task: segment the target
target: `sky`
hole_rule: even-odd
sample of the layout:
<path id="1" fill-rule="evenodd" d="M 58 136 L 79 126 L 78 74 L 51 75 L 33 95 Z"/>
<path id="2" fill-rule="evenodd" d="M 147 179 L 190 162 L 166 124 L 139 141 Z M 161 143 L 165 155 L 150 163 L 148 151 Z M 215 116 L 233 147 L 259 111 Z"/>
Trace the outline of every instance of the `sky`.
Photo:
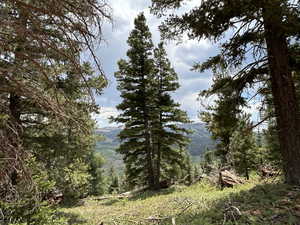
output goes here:
<path id="1" fill-rule="evenodd" d="M 149 8 L 151 0 L 107 0 L 112 10 L 113 24 L 107 23 L 103 25 L 103 33 L 105 41 L 97 48 L 97 54 L 102 64 L 103 69 L 109 82 L 108 87 L 103 90 L 103 94 L 95 99 L 101 108 L 100 114 L 93 117 L 97 120 L 98 127 L 116 126 L 116 124 L 110 124 L 108 118 L 119 114 L 115 107 L 121 102 L 120 94 L 116 87 L 117 84 L 113 74 L 118 70 L 117 63 L 121 58 L 126 59 L 126 53 L 128 49 L 127 41 L 129 34 L 134 27 L 134 19 L 140 12 L 144 12 L 149 27 L 152 34 L 153 43 L 157 45 L 160 40 L 160 34 L 158 28 L 162 20 L 151 14 Z M 218 53 L 218 45 L 207 40 L 194 41 L 187 38 L 179 44 L 174 41 L 168 41 L 165 46 L 171 63 L 178 75 L 181 87 L 172 95 L 175 101 L 181 104 L 181 109 L 187 112 L 191 120 L 195 121 L 199 121 L 198 115 L 202 108 L 201 103 L 197 100 L 199 92 L 208 88 L 212 83 L 212 75 L 209 71 L 202 73 L 191 71 L 193 64 L 197 62 L 202 62 Z M 192 8 L 199 1 L 195 0 L 191 0 L 188 4 L 181 8 L 181 13 Z"/>

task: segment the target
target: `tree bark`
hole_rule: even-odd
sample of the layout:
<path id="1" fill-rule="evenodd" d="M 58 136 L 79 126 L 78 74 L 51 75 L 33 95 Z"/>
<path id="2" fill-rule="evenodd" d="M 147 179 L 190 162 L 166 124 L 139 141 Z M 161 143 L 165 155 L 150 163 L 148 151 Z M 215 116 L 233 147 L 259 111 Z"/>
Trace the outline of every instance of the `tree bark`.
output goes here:
<path id="1" fill-rule="evenodd" d="M 160 133 L 163 129 L 162 118 L 162 112 L 160 108 L 159 109 L 159 122 L 158 120 L 159 131 L 157 135 L 156 133 L 157 143 L 157 149 L 156 153 L 157 155 L 156 168 L 155 187 L 158 191 L 161 188 L 160 181 L 161 172 L 160 174 L 161 166 L 161 146 L 162 148 Z M 163 81 L 162 79 L 163 75 L 160 69 L 159 74 L 159 90 L 158 94 L 159 98 L 162 96 L 163 92 Z M 159 69 L 160 68 L 163 66 L 159 65 Z"/>
<path id="2" fill-rule="evenodd" d="M 161 173 L 160 175 L 161 163 L 161 143 L 159 135 L 157 138 L 158 139 L 157 142 L 157 154 L 156 169 L 155 186 L 156 189 L 160 189 L 161 188 L 160 185 L 160 179 Z M 162 114 L 160 111 L 160 115 L 159 122 L 160 130 L 164 129 L 162 127 Z"/>
<path id="3" fill-rule="evenodd" d="M 13 93 L 10 93 L 9 102 L 9 107 L 11 116 L 14 122 L 19 126 L 21 126 L 21 110 L 20 105 L 21 101 L 21 97 Z"/>
<path id="4" fill-rule="evenodd" d="M 144 119 L 145 145 L 146 154 L 147 166 L 147 172 L 148 172 L 147 176 L 148 184 L 150 189 L 155 189 L 155 183 L 153 165 L 153 159 L 152 152 L 153 154 L 153 149 L 151 141 L 151 133 L 150 128 L 151 130 L 149 123 L 150 123 L 149 118 L 149 113 L 147 97 L 147 88 L 145 82 L 146 82 L 144 78 L 144 69 L 143 71 L 144 65 L 144 61 L 142 58 L 141 67 L 141 75 L 143 78 L 143 115 Z"/>
<path id="5" fill-rule="evenodd" d="M 250 177 L 249 176 L 249 172 L 248 161 L 246 155 L 246 154 L 245 152 L 244 158 L 245 172 L 245 176 L 248 181 Z"/>
<path id="6" fill-rule="evenodd" d="M 152 146 L 151 148 L 151 146 L 149 126 L 149 122 L 146 115 L 145 124 L 145 136 L 146 150 L 147 154 L 148 176 L 148 184 L 150 189 L 155 189 L 155 183 L 153 167 Z"/>
<path id="7" fill-rule="evenodd" d="M 280 6 L 275 0 L 267 0 L 265 5 L 267 6 L 263 10 L 263 15 L 265 30 L 265 38 L 267 46 L 268 58 L 271 80 L 273 99 L 275 109 L 281 154 L 283 158 L 283 167 L 287 184 L 288 183 L 294 185 L 300 185 L 300 137 L 299 133 L 300 129 L 299 117 L 298 115 L 299 111 L 296 97 L 296 93 L 291 71 L 290 70 L 288 60 L 288 47 L 287 40 L 283 28 Z"/>

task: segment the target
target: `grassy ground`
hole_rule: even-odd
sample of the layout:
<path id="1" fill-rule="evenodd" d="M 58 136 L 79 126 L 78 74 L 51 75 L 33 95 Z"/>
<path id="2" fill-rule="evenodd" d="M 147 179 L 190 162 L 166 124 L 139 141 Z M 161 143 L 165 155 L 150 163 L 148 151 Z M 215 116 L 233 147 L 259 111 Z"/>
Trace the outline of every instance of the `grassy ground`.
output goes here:
<path id="1" fill-rule="evenodd" d="M 253 181 L 233 188 L 228 188 L 221 190 L 204 182 L 196 184 L 190 187 L 175 187 L 162 191 L 158 193 L 148 192 L 141 194 L 129 199 L 112 199 L 101 201 L 90 199 L 86 199 L 83 205 L 70 208 L 63 208 L 60 210 L 63 215 L 69 218 L 69 224 L 96 225 L 102 224 L 109 225 L 159 224 L 164 225 L 194 225 L 235 224 L 244 225 L 248 224 L 255 225 L 300 225 L 300 187 L 296 188 L 282 184 L 267 183 L 257 181 Z"/>

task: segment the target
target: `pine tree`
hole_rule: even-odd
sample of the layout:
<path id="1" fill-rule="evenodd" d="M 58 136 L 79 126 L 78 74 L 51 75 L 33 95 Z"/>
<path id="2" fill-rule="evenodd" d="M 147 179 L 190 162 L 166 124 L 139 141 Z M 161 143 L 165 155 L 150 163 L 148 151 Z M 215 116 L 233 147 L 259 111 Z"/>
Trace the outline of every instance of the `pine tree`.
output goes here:
<path id="1" fill-rule="evenodd" d="M 118 89 L 121 93 L 121 97 L 123 98 L 123 102 L 117 106 L 117 110 L 124 111 L 113 121 L 125 124 L 124 129 L 120 132 L 119 136 L 122 142 L 118 150 L 119 153 L 123 155 L 123 159 L 126 166 L 126 174 L 129 181 L 132 186 L 139 185 L 148 185 L 153 188 L 155 185 L 155 180 L 152 143 L 151 136 L 151 123 L 153 108 L 153 86 L 154 66 L 152 57 L 153 45 L 150 32 L 144 15 L 140 14 L 134 21 L 135 29 L 131 32 L 127 42 L 130 48 L 127 53 L 128 61 L 122 60 L 118 61 L 119 71 L 115 75 L 118 82 Z"/>
<path id="2" fill-rule="evenodd" d="M 187 185 L 191 185 L 193 184 L 195 180 L 195 175 L 197 175 L 193 172 L 195 172 L 195 168 L 192 166 L 192 162 L 190 156 L 187 157 L 186 168 L 186 173 L 184 175 L 184 183 Z"/>
<path id="3" fill-rule="evenodd" d="M 93 149 L 95 144 L 96 138 L 94 131 L 96 125 L 94 120 L 90 117 L 92 113 L 97 113 L 98 107 L 95 103 L 84 101 L 89 96 L 89 92 L 83 85 L 88 84 L 90 89 L 100 89 L 101 82 L 99 82 L 98 77 L 94 77 L 91 68 L 88 64 L 84 64 L 85 73 L 85 80 L 75 71 L 68 68 L 64 69 L 65 75 L 64 79 L 57 80 L 60 92 L 53 94 L 60 98 L 68 98 L 71 105 L 65 105 L 64 111 L 72 111 L 73 117 L 59 122 L 54 116 L 34 105 L 22 103 L 21 112 L 23 113 L 22 121 L 26 126 L 23 137 L 24 145 L 28 152 L 47 168 L 47 172 L 50 179 L 55 182 L 55 187 L 61 190 L 66 197 L 80 197 L 69 187 L 75 187 L 71 181 L 72 180 L 69 176 L 76 176 L 75 171 L 78 171 L 78 177 L 84 174 L 88 174 L 88 169 Z M 76 182 L 80 180 L 85 184 L 81 186 L 86 186 L 83 191 L 86 193 L 88 189 L 88 179 L 78 179 Z M 73 121 L 75 120 L 83 126 L 81 127 Z M 75 170 L 69 169 L 71 165 Z M 72 157 L 68 157 L 71 153 Z M 79 187 L 77 192 L 80 192 Z M 50 91 L 48 94 L 52 94 Z M 30 103 L 30 101 L 25 102 Z"/>
<path id="4" fill-rule="evenodd" d="M 263 75 L 267 75 L 271 83 L 272 94 L 276 118 L 277 128 L 285 176 L 287 183 L 298 185 L 300 184 L 300 137 L 300 127 L 299 108 L 292 73 L 293 69 L 289 59 L 290 54 L 288 46 L 289 40 L 293 40 L 299 36 L 299 16 L 298 1 L 294 2 L 286 0 L 212 0 L 203 0 L 199 5 L 189 12 L 179 16 L 172 14 L 166 21 L 162 27 L 165 37 L 173 38 L 182 34 L 188 32 L 190 38 L 196 39 L 205 38 L 219 41 L 227 31 L 231 31 L 230 39 L 222 43 L 221 54 L 211 58 L 206 62 L 194 67 L 200 71 L 202 71 L 221 64 L 233 68 L 242 67 L 234 77 L 240 84 L 240 88 L 244 89 L 249 84 L 253 84 L 254 81 L 260 82 Z M 171 8 L 179 8 L 185 0 L 173 0 L 169 1 L 157 0 L 152 0 L 153 4 L 152 10 L 159 15 Z M 248 57 L 251 52 L 253 57 Z"/>
<path id="5" fill-rule="evenodd" d="M 244 115 L 239 118 L 238 124 L 230 139 L 230 161 L 234 168 L 237 172 L 244 175 L 249 181 L 249 174 L 251 170 L 257 168 L 259 162 L 258 158 L 259 156 L 258 151 L 258 147 L 256 143 L 255 137 L 250 124 L 248 115 Z"/>
<path id="6" fill-rule="evenodd" d="M 110 193 L 119 193 L 120 189 L 119 178 L 115 171 L 114 167 L 111 167 L 108 174 L 108 177 L 110 181 L 108 189 L 109 194 Z"/>
<path id="7" fill-rule="evenodd" d="M 277 124 L 275 116 L 274 108 L 273 99 L 271 92 L 270 82 L 268 80 L 266 84 L 266 85 L 263 92 L 262 91 L 263 101 L 263 107 L 260 113 L 262 118 L 268 118 L 267 123 L 267 127 L 263 132 L 266 142 L 264 147 L 266 148 L 266 155 L 267 163 L 278 168 L 282 168 L 282 156 L 280 153 L 280 147 L 278 134 L 277 129 Z"/>
<path id="8" fill-rule="evenodd" d="M 90 66 L 80 60 L 80 55 L 83 50 L 87 50 L 94 56 L 93 46 L 95 40 L 99 40 L 102 22 L 110 17 L 109 9 L 104 1 L 66 0 L 15 1 L 3 0 L 0 4 L 0 81 L 1 85 L 0 104 L 0 148 L 1 156 L 5 159 L 0 166 L 1 175 L 0 180 L 1 191 L 0 204 L 9 202 L 13 210 L 3 210 L 4 223 L 47 224 L 39 220 L 35 213 L 44 214 L 40 211 L 44 204 L 40 204 L 41 199 L 50 189 L 45 190 L 45 183 L 38 182 L 46 177 L 52 188 L 59 188 L 64 191 L 66 198 L 70 193 L 74 197 L 81 197 L 85 195 L 89 187 L 88 163 L 87 159 L 93 146 L 94 122 L 91 118 L 91 113 L 97 112 L 98 108 L 94 100 L 94 93 L 99 94 L 106 82 L 98 60 L 94 57 L 95 64 L 101 76 L 96 77 Z M 38 173 L 34 172 L 44 169 Z"/>
<path id="9" fill-rule="evenodd" d="M 96 109 L 95 103 L 87 104 L 85 108 L 82 99 L 77 98 L 74 102 L 74 97 L 66 93 L 67 88 L 62 87 L 61 83 L 66 84 L 66 80 L 70 79 L 72 72 L 75 79 L 71 80 L 76 89 L 73 93 L 77 91 L 88 93 L 84 97 L 87 102 L 93 102 L 93 93 L 99 93 L 106 83 L 102 73 L 98 80 L 97 88 L 89 87 L 88 82 L 80 82 L 80 88 L 75 80 L 84 81 L 90 80 L 86 74 L 86 67 L 79 58 L 80 52 L 85 49 L 90 49 L 93 56 L 93 42 L 96 38 L 96 33 L 101 30 L 102 21 L 109 17 L 109 11 L 104 1 L 75 1 L 71 0 L 37 1 L 30 0 L 26 1 L 18 1 L 2 0 L 0 4 L 0 17 L 2 22 L 0 26 L 0 81 L 1 85 L 0 106 L 1 131 L 0 138 L 0 150 L 6 159 L 0 169 L 6 173 L 0 179 L 0 184 L 9 187 L 11 181 L 15 182 L 12 175 L 17 172 L 30 174 L 24 166 L 25 159 L 31 156 L 32 149 L 27 145 L 28 130 L 35 126 L 36 130 L 41 130 L 48 125 L 47 121 L 54 123 L 55 118 L 58 124 L 65 127 L 69 124 L 76 125 L 85 127 L 87 117 L 86 113 L 80 113 L 81 110 L 90 112 Z M 95 63 L 99 65 L 98 61 L 95 57 Z M 23 178 L 31 178 L 24 174 Z M 28 182 L 29 186 L 33 182 Z M 90 126 L 85 129 L 89 130 Z"/>
<path id="10" fill-rule="evenodd" d="M 152 136 L 155 153 L 155 169 L 156 173 L 155 179 L 156 179 L 155 183 L 159 188 L 159 180 L 161 176 L 161 173 L 165 175 L 165 179 L 170 179 L 171 174 L 167 175 L 167 171 L 164 165 L 177 164 L 182 169 L 186 169 L 186 162 L 181 159 L 187 158 L 185 148 L 189 140 L 184 134 L 190 133 L 189 131 L 181 127 L 180 124 L 189 122 L 187 114 L 179 108 L 180 105 L 171 98 L 170 94 L 179 88 L 178 77 L 171 65 L 168 59 L 163 43 L 159 43 L 158 47 L 154 51 L 155 81 L 156 92 L 154 97 L 155 99 L 155 104 L 156 108 L 154 110 L 156 120 L 152 123 Z"/>
<path id="11" fill-rule="evenodd" d="M 217 74 L 215 73 L 212 87 L 208 90 L 202 91 L 200 95 L 203 97 L 207 98 L 212 96 L 216 96 L 217 98 L 212 106 L 206 106 L 206 111 L 201 112 L 200 115 L 201 120 L 206 123 L 206 127 L 211 133 L 213 139 L 217 141 L 215 153 L 221 159 L 221 163 L 224 165 L 228 164 L 227 156 L 230 151 L 229 144 L 230 146 L 230 139 L 237 125 L 239 119 L 238 118 L 241 112 L 241 108 L 245 103 L 244 99 L 241 95 L 241 93 L 236 91 L 232 86 L 233 81 L 231 77 L 223 73 L 221 74 Z"/>
<path id="12" fill-rule="evenodd" d="M 103 171 L 104 158 L 103 157 L 100 153 L 92 153 L 90 157 L 90 164 L 89 173 L 91 176 L 91 187 L 90 194 L 95 195 L 101 195 L 105 193 L 105 181 Z"/>
<path id="13" fill-rule="evenodd" d="M 173 101 L 170 95 L 173 92 L 179 87 L 177 75 L 167 59 L 167 55 L 162 43 L 154 50 L 150 32 L 143 14 L 140 14 L 135 21 L 135 28 L 131 33 L 128 40 L 130 48 L 127 54 L 129 61 L 119 60 L 119 71 L 116 76 L 123 101 L 117 108 L 123 112 L 114 121 L 124 123 L 125 127 L 119 136 L 123 142 L 120 146 L 118 151 L 122 154 L 126 167 L 126 174 L 132 186 L 139 185 L 147 185 L 153 189 L 160 189 L 160 178 L 169 179 L 178 179 L 173 172 L 182 170 L 185 166 L 185 160 L 186 154 L 184 148 L 189 140 L 183 135 L 189 132 L 185 129 L 180 127 L 179 124 L 188 122 L 187 114 L 179 109 L 179 105 Z"/>
<path id="14" fill-rule="evenodd" d="M 0 202 L 9 200 L 16 209 L 10 213 L 20 222 L 24 222 L 39 209 L 41 198 L 54 188 L 63 191 L 65 198 L 78 198 L 86 195 L 89 188 L 88 157 L 93 147 L 94 139 L 93 135 L 95 124 L 91 117 L 91 113 L 97 113 L 98 107 L 93 100 L 93 93 L 99 93 L 106 83 L 103 75 L 95 76 L 94 72 L 89 64 L 80 62 L 79 55 L 81 50 L 91 44 L 93 38 L 88 29 L 84 31 L 83 26 L 95 23 L 91 21 L 83 24 L 77 23 L 77 27 L 73 29 L 77 36 L 69 36 L 71 23 L 76 23 L 76 16 L 72 19 L 65 17 L 65 13 L 69 14 L 83 13 L 80 17 L 84 17 L 84 10 L 90 11 L 89 19 L 99 17 L 89 8 L 97 5 L 91 2 L 79 12 L 74 8 L 67 12 L 65 8 L 69 1 L 57 1 L 58 7 L 56 9 L 47 2 L 28 1 L 24 4 L 14 3 L 10 1 L 1 1 L 0 6 L 2 23 L 0 27 L 1 33 L 1 55 L 0 59 L 1 75 L 0 81 L 2 85 L 0 100 L 0 117 L 4 115 L 5 120 L 1 120 L 1 132 L 7 130 L 16 135 L 15 139 L 9 138 L 10 134 L 0 135 L 0 150 L 7 159 L 0 167 L 4 175 L 0 179 L 1 188 L 5 194 L 1 196 Z M 37 168 L 43 168 L 49 182 L 53 184 L 51 189 L 44 190 L 44 184 L 40 185 L 38 175 L 32 176 L 31 170 L 36 172 Z M 86 41 L 79 41 L 81 35 L 86 35 Z M 2 144 L 3 139 L 7 140 L 9 148 Z M 58 16 L 63 16 L 66 20 L 59 22 Z M 28 214 L 28 218 L 22 217 L 21 212 Z M 84 32 L 80 35 L 76 32 L 78 28 Z M 13 193 L 11 187 L 12 183 L 15 187 Z M 35 164 L 29 163 L 31 160 L 35 160 Z M 4 215 L 9 220 L 10 216 Z"/>

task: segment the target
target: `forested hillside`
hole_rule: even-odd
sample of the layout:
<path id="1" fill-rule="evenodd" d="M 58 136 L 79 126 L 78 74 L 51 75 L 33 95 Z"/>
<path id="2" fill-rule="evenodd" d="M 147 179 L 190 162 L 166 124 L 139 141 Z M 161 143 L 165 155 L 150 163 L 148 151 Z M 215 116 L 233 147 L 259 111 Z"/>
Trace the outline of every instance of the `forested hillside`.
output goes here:
<path id="1" fill-rule="evenodd" d="M 116 169 L 122 164 L 122 160 L 121 156 L 115 151 L 120 144 L 120 140 L 118 137 L 118 135 L 122 129 L 122 127 L 107 127 L 105 128 L 97 129 L 96 133 L 102 135 L 105 139 L 97 141 L 96 146 L 96 151 L 101 153 L 107 161 L 106 166 L 113 164 Z M 207 149 L 213 149 L 215 145 L 215 141 L 212 140 L 210 134 L 205 127 L 204 123 L 193 123 L 187 124 L 182 126 L 187 129 L 192 131 L 192 133 L 188 135 L 191 141 L 188 145 L 187 149 L 190 154 L 193 161 L 199 161 L 202 156 Z"/>

